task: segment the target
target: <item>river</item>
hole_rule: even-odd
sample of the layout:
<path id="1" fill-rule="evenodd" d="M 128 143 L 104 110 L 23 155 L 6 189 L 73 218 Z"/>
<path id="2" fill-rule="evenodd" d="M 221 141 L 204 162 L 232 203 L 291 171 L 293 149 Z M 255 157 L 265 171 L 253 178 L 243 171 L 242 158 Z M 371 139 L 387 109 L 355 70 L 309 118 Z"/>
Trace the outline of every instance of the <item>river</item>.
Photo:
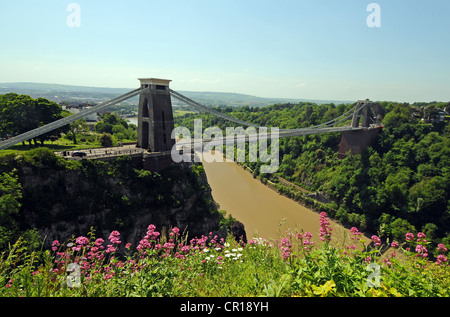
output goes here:
<path id="1" fill-rule="evenodd" d="M 294 232 L 312 232 L 314 241 L 319 241 L 319 214 L 310 210 L 305 207 L 267 187 L 234 162 L 213 162 L 209 163 L 204 161 L 203 165 L 212 191 L 212 196 L 222 209 L 244 224 L 248 239 L 255 237 L 261 237 L 267 239 L 279 239 L 284 236 L 288 229 Z M 340 225 L 329 220 L 333 231 L 333 241 L 342 243 L 344 234 L 349 231 Z M 216 152 L 216 157 L 221 154 Z M 347 241 L 349 241 L 349 235 L 347 235 Z"/>

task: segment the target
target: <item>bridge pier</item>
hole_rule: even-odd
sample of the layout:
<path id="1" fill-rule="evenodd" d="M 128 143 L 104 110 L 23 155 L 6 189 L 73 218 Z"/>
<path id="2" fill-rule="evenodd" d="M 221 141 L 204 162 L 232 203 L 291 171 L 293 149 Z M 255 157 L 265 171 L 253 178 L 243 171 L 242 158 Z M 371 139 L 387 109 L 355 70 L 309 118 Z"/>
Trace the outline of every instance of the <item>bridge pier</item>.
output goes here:
<path id="1" fill-rule="evenodd" d="M 379 128 L 370 128 L 370 123 L 371 107 L 378 105 L 368 99 L 364 100 L 359 100 L 356 105 L 356 110 L 353 115 L 352 122 L 352 128 L 363 127 L 359 130 L 349 131 L 343 131 L 341 137 L 338 156 L 339 160 L 347 157 L 348 153 L 354 155 L 361 154 L 366 148 L 372 144 L 379 132 Z"/>
<path id="2" fill-rule="evenodd" d="M 364 128 L 360 130 L 350 131 L 343 131 L 341 137 L 340 145 L 339 147 L 338 158 L 342 159 L 348 156 L 348 154 L 355 155 L 360 154 L 368 147 L 373 143 L 377 136 L 379 132 L 379 128 L 370 129 Z"/>

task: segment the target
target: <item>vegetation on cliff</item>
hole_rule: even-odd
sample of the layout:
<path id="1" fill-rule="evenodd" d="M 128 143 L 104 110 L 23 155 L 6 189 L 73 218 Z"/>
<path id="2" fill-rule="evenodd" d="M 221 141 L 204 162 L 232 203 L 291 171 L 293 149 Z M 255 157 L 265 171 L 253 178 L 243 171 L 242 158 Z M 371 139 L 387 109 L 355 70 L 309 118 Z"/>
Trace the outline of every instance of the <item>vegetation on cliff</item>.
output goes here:
<path id="1" fill-rule="evenodd" d="M 106 162 L 91 160 L 68 160 L 57 156 L 48 148 L 38 148 L 16 156 L 12 154 L 0 156 L 0 237 L 0 249 L 5 249 L 9 243 L 13 243 L 22 235 L 36 242 L 45 237 L 47 246 L 52 239 L 66 240 L 73 235 L 86 235 L 93 227 L 99 234 L 111 230 L 121 230 L 123 235 L 132 242 L 136 242 L 141 231 L 150 223 L 163 227 L 177 226 L 191 235 L 197 235 L 212 231 L 219 232 L 226 236 L 226 228 L 221 228 L 231 224 L 232 220 L 224 218 L 223 214 L 219 212 L 212 198 L 202 165 L 176 165 L 158 173 L 142 169 L 127 156 L 120 157 L 111 162 Z"/>

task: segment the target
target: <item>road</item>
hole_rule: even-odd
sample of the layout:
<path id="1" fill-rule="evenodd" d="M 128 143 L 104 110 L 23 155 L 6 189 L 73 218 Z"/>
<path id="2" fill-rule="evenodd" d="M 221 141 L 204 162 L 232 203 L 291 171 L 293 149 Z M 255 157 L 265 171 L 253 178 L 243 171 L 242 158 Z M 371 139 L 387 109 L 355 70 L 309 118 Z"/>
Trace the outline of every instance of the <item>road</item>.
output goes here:
<path id="1" fill-rule="evenodd" d="M 83 152 L 87 154 L 84 158 L 91 159 L 99 158 L 100 157 L 113 156 L 126 155 L 142 153 L 146 151 L 145 149 L 137 148 L 135 144 L 125 145 L 116 147 L 112 147 L 96 148 L 79 150 L 67 151 L 54 152 L 56 153 L 54 154 L 65 157 L 69 159 L 83 159 L 80 157 L 72 157 L 72 152 Z M 64 152 L 67 154 L 64 156 Z"/>

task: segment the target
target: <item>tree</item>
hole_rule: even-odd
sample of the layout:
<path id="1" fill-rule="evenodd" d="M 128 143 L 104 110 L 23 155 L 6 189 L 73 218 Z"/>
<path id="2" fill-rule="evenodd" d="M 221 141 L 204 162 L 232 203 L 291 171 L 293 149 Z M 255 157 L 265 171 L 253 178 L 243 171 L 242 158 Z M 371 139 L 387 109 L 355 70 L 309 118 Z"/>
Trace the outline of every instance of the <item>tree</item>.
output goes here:
<path id="1" fill-rule="evenodd" d="M 406 220 L 401 218 L 397 218 L 397 219 L 390 223 L 391 233 L 393 240 L 399 241 L 403 241 L 405 237 L 405 234 L 409 232 L 415 233 L 417 229 Z"/>
<path id="2" fill-rule="evenodd" d="M 62 109 L 58 104 L 43 98 L 34 99 L 27 95 L 20 95 L 12 93 L 10 94 L 2 95 L 0 99 L 0 110 L 1 114 L 0 125 L 0 136 L 5 137 L 9 137 L 24 133 L 59 119 L 63 118 Z M 42 143 L 53 135 L 57 134 L 64 130 L 64 128 L 42 135 L 34 140 L 36 144 L 38 138 Z M 29 140 L 30 146 L 31 144 L 31 140 Z"/>
<path id="3" fill-rule="evenodd" d="M 103 133 L 100 137 L 99 140 L 100 144 L 104 147 L 109 147 L 113 146 L 113 138 L 111 134 L 107 133 Z"/>
<path id="4" fill-rule="evenodd" d="M 21 205 L 20 200 L 22 198 L 21 185 L 18 180 L 18 178 L 14 171 L 1 174 L 0 181 L 0 249 L 4 249 L 8 243 L 14 239 L 19 227 L 14 216 L 18 214 Z"/>
<path id="5" fill-rule="evenodd" d="M 81 132 L 89 130 L 89 128 L 87 124 L 85 119 L 80 119 L 68 125 L 68 129 L 70 132 L 72 136 L 72 141 L 73 139 L 74 144 L 77 144 L 76 134 L 79 132 Z"/>

